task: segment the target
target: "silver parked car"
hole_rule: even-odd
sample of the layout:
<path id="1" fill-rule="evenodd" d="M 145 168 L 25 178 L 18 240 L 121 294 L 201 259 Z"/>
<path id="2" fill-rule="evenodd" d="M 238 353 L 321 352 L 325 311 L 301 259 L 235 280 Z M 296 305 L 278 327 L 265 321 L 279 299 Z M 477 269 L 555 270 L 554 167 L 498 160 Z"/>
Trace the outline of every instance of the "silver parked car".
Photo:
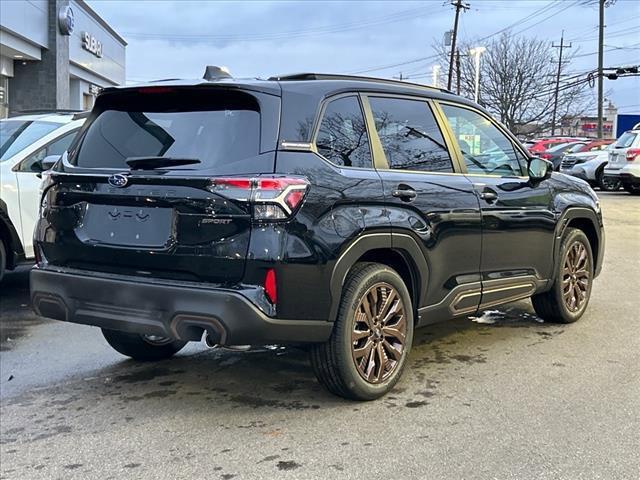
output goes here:
<path id="1" fill-rule="evenodd" d="M 613 147 L 613 143 L 600 150 L 595 150 L 584 152 L 566 154 L 561 162 L 560 171 L 565 174 L 577 177 L 588 182 L 593 187 L 598 187 L 603 190 L 608 191 L 616 191 L 621 187 L 621 183 L 619 179 L 611 177 L 604 177 L 604 170 L 608 163 L 609 159 L 609 155 Z"/>

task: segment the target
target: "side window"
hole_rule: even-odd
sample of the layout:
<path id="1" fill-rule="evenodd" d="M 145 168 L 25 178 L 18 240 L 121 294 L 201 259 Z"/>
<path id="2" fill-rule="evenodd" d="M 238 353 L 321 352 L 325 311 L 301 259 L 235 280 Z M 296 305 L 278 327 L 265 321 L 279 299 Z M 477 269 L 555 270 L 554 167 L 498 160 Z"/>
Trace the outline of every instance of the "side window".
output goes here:
<path id="1" fill-rule="evenodd" d="M 24 172 L 39 172 L 42 170 L 40 164 L 41 161 L 48 156 L 53 155 L 61 155 L 65 152 L 72 142 L 77 131 L 78 130 L 71 132 L 60 138 L 50 143 L 46 146 L 38 150 L 21 162 L 17 171 Z"/>
<path id="2" fill-rule="evenodd" d="M 405 99 L 372 97 L 369 99 L 375 122 L 376 128 L 387 159 L 391 168 L 435 172 L 453 172 L 452 162 L 441 132 L 428 104 L 424 101 Z"/>
<path id="3" fill-rule="evenodd" d="M 320 154 L 336 165 L 349 167 L 372 168 L 372 157 L 364 118 L 359 99 L 355 96 L 350 96 L 331 101 L 326 108 L 320 126 L 316 141 L 316 146 Z"/>
<path id="4" fill-rule="evenodd" d="M 523 165 L 521 161 L 521 155 L 517 154 L 513 144 L 489 119 L 471 110 L 444 104 L 442 108 L 457 140 L 469 173 L 502 176 L 520 176 L 524 174 Z"/>

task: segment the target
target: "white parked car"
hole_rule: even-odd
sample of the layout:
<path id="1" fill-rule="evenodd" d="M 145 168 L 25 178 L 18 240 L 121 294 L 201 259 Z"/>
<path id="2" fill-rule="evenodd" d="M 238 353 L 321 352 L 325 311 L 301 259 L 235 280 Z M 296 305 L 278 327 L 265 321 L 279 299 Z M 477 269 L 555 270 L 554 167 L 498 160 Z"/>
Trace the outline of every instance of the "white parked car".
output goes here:
<path id="1" fill-rule="evenodd" d="M 634 195 L 640 195 L 640 129 L 635 129 L 624 132 L 614 144 L 609 157 L 609 162 L 604 171 L 605 176 L 612 179 L 619 179 L 625 190 Z"/>
<path id="2" fill-rule="evenodd" d="M 41 173 L 52 166 L 52 162 L 68 148 L 84 121 L 86 114 L 70 113 L 44 113 L 42 114 L 23 115 L 0 120 L 0 280 L 6 271 L 14 268 L 20 263 L 33 260 L 34 254 L 32 239 L 38 214 L 40 194 Z"/>
<path id="3" fill-rule="evenodd" d="M 567 154 L 563 157 L 560 168 L 560 172 L 569 175 L 579 178 L 586 181 L 593 187 L 598 187 L 603 190 L 608 191 L 615 191 L 620 188 L 621 184 L 619 179 L 604 176 L 604 170 L 608 163 L 610 153 L 613 148 L 613 143 L 600 150 L 596 150 Z"/>

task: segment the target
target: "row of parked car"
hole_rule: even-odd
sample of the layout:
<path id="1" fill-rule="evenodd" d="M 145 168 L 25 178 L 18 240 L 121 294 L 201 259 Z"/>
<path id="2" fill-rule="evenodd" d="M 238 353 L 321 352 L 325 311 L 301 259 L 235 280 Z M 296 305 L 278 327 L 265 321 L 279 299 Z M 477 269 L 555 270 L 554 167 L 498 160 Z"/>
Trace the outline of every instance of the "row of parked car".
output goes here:
<path id="1" fill-rule="evenodd" d="M 552 162 L 554 170 L 587 181 L 593 188 L 597 187 L 605 191 L 618 191 L 621 187 L 633 194 L 640 194 L 640 128 L 625 132 L 619 139 L 595 139 L 576 137 L 555 137 L 525 141 L 524 144 L 532 154 Z"/>

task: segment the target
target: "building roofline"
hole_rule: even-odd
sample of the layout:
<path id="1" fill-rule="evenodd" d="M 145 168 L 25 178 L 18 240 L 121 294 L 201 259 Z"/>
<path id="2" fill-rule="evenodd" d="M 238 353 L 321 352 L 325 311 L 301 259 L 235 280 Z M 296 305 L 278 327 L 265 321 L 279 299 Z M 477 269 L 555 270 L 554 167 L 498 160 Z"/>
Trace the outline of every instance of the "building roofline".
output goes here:
<path id="1" fill-rule="evenodd" d="M 128 45 L 127 41 L 114 30 L 98 13 L 93 10 L 85 0 L 73 0 L 78 4 L 103 27 L 119 41 L 124 46 Z"/>

